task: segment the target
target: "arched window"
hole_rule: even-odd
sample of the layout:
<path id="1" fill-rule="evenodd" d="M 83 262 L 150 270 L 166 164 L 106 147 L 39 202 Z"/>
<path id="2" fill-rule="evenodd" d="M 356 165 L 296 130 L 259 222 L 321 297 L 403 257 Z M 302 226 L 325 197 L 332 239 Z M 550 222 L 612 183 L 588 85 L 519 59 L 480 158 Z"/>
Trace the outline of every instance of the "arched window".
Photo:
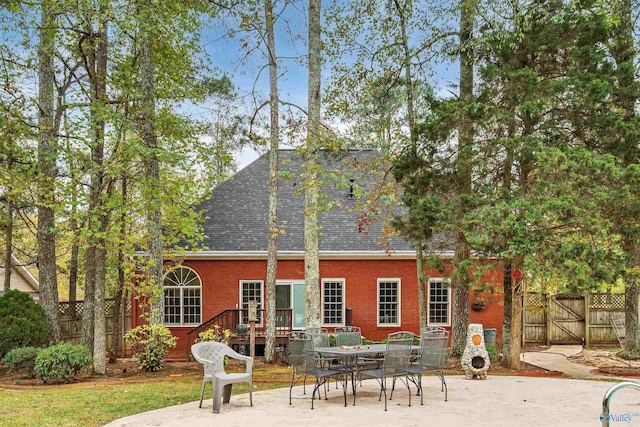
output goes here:
<path id="1" fill-rule="evenodd" d="M 201 321 L 201 280 L 195 271 L 187 267 L 180 266 L 167 272 L 164 278 L 163 284 L 164 288 L 164 325 L 199 325 Z"/>

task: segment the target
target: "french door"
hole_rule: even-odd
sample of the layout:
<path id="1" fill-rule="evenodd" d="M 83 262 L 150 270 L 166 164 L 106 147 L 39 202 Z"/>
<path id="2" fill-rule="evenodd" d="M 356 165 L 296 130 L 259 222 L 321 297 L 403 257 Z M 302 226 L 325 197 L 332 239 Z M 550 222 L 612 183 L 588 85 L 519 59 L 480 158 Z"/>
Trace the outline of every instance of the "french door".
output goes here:
<path id="1" fill-rule="evenodd" d="M 293 329 L 303 329 L 305 326 L 305 282 L 286 281 L 276 282 L 276 309 L 292 309 L 292 325 Z M 285 323 L 288 319 L 277 319 L 277 327 L 287 327 Z"/>

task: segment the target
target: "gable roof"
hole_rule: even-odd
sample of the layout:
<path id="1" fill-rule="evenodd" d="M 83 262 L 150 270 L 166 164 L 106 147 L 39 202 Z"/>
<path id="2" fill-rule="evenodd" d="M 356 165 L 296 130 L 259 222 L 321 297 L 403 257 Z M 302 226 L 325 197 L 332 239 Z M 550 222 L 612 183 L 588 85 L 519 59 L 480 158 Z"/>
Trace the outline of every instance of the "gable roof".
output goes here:
<path id="1" fill-rule="evenodd" d="M 39 282 L 23 264 L 12 254 L 11 256 L 12 260 L 12 269 L 10 289 L 16 289 L 28 293 L 35 301 L 39 301 Z M 4 277 L 4 274 L 5 266 L 0 267 L 0 277 Z M 4 293 L 0 288 L 0 296 Z M 0 255 L 4 256 L 1 251 Z"/>
<path id="2" fill-rule="evenodd" d="M 204 226 L 205 239 L 203 244 L 208 249 L 199 253 L 203 256 L 214 253 L 237 254 L 266 254 L 268 246 L 268 227 L 269 161 L 267 153 L 212 190 L 211 198 L 202 203 L 201 208 L 206 211 Z M 380 244 L 383 224 L 379 221 L 373 223 L 366 233 L 359 230 L 358 219 L 361 213 L 356 210 L 356 199 L 350 196 L 349 184 L 341 185 L 329 179 L 323 181 L 322 193 L 327 201 L 335 202 L 332 208 L 319 212 L 318 219 L 321 229 L 319 235 L 319 255 L 352 256 L 366 256 L 390 253 L 415 256 L 415 250 L 401 237 L 397 236 L 389 238 L 388 247 Z M 288 179 L 280 178 L 278 192 L 278 225 L 284 231 L 278 237 L 278 248 L 279 256 L 304 254 L 304 194 L 302 190 L 302 158 L 293 150 L 279 150 L 279 168 L 281 176 L 286 175 Z M 320 152 L 320 160 L 327 175 L 342 176 L 342 182 L 349 183 L 348 178 L 353 178 L 355 183 L 364 187 L 373 182 L 376 177 L 384 173 L 384 164 L 376 170 L 367 169 L 364 173 L 358 167 L 380 156 L 375 150 L 347 151 L 338 155 L 327 152 Z"/>

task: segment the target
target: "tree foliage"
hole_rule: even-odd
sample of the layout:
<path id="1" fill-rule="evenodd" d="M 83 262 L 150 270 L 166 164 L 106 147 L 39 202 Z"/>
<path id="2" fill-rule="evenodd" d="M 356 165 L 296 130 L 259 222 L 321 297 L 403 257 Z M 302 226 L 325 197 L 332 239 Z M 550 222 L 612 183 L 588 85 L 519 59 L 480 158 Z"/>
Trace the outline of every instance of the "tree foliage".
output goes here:
<path id="1" fill-rule="evenodd" d="M 9 290 L 0 297 L 0 356 L 5 356 L 10 350 L 20 347 L 38 347 L 48 343 L 48 326 L 43 308 L 36 303 L 27 293 L 16 290 Z"/>
<path id="2" fill-rule="evenodd" d="M 101 308 L 104 297 L 115 294 L 124 282 L 131 283 L 135 269 L 130 257 L 136 250 L 148 250 L 153 237 L 159 237 L 168 254 L 199 247 L 201 214 L 194 209 L 198 200 L 206 196 L 211 187 L 229 174 L 232 158 L 226 141 L 235 138 L 227 133 L 213 140 L 203 137 L 212 126 L 192 111 L 218 94 L 227 94 L 231 89 L 230 81 L 213 69 L 199 38 L 203 17 L 215 15 L 217 7 L 208 2 L 153 2 L 152 9 L 140 12 L 138 2 L 84 0 L 79 2 L 42 2 L 54 7 L 45 26 L 40 21 L 41 10 L 34 4 L 16 2 L 3 10 L 0 17 L 6 37 L 0 44 L 3 84 L 0 90 L 3 111 L 0 132 L 12 138 L 3 138 L 2 162 L 12 162 L 12 168 L 1 168 L 0 185 L 14 207 L 12 216 L 3 209 L 3 223 L 21 225 L 16 231 L 22 235 L 24 229 L 35 234 L 36 225 L 40 227 L 40 241 L 47 236 L 49 246 L 41 246 L 39 261 L 43 305 L 57 315 L 57 298 L 67 296 L 67 290 L 54 286 L 53 277 L 79 277 L 79 298 L 86 298 L 85 345 L 93 346 L 94 330 L 93 314 L 103 319 Z M 145 35 L 153 44 L 152 63 L 155 82 L 155 133 L 158 143 L 153 151 L 148 148 L 141 137 L 142 109 L 140 43 Z M 158 204 L 164 228 L 150 234 L 140 227 L 150 200 Z M 151 158 L 158 161 L 158 183 L 154 192 L 144 177 L 144 161 Z M 50 73 L 37 76 L 38 30 L 43 30 L 39 41 L 50 43 L 39 52 L 47 53 Z M 53 94 L 43 110 L 31 88 L 45 82 L 43 75 L 51 77 L 41 95 Z M 14 239 L 10 246 L 29 262 L 36 260 L 35 252 Z M 41 147 L 38 168 L 31 158 L 39 139 Z M 99 283 L 96 305 L 91 295 L 94 283 Z M 76 294 L 74 278 L 70 284 L 69 295 Z M 41 216 L 37 219 L 33 207 L 36 199 Z M 128 272 L 128 280 L 119 279 L 118 271 Z M 49 120 L 36 127 L 36 118 Z M 52 313 L 50 324 L 58 325 Z"/>

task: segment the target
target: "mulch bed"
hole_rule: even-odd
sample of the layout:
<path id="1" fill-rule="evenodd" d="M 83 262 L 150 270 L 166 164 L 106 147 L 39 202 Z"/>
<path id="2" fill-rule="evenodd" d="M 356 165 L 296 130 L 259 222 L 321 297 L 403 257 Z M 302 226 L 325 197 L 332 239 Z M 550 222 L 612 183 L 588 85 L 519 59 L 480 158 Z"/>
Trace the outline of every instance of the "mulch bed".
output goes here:
<path id="1" fill-rule="evenodd" d="M 167 361 L 163 369 L 156 372 L 147 372 L 139 368 L 136 360 L 131 358 L 118 359 L 116 363 L 107 364 L 107 375 L 92 375 L 86 372 L 80 373 L 76 382 L 65 386 L 77 386 L 99 384 L 117 384 L 155 381 L 168 381 L 187 378 L 201 379 L 202 373 L 202 366 L 196 361 Z M 256 357 L 254 363 L 254 382 L 278 382 L 286 384 L 290 381 L 290 369 L 285 363 L 265 364 L 263 357 Z M 554 377 L 561 376 L 560 372 L 549 371 L 523 362 L 519 370 L 508 369 L 495 362 L 489 366 L 488 375 L 510 375 L 544 377 Z M 6 367 L 0 365 L 0 388 L 48 387 L 39 380 L 26 378 L 16 374 L 10 373 Z M 445 364 L 445 375 L 463 375 L 459 357 L 449 357 Z M 637 370 L 630 375 L 625 375 L 622 369 L 613 375 L 628 376 L 639 376 Z"/>

